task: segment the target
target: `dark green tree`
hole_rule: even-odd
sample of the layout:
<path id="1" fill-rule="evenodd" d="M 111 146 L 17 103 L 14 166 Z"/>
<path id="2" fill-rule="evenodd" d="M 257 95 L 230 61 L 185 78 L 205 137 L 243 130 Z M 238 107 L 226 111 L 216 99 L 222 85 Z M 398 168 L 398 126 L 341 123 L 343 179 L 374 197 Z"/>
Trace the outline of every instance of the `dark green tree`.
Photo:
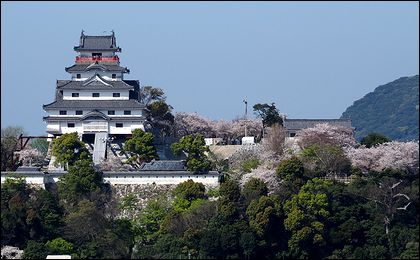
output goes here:
<path id="1" fill-rule="evenodd" d="M 260 117 L 262 118 L 263 126 L 263 128 L 268 127 L 270 127 L 275 124 L 283 125 L 283 120 L 279 113 L 279 112 L 274 103 L 271 103 L 271 105 L 269 105 L 265 103 L 263 104 L 258 103 L 253 106 L 253 108 L 254 112 Z"/>
<path id="2" fill-rule="evenodd" d="M 262 196 L 267 196 L 268 192 L 268 190 L 267 185 L 261 180 L 256 178 L 252 178 L 246 182 L 243 188 L 242 193 L 245 199 L 245 203 L 248 205 L 251 201 L 255 199 L 259 199 Z"/>
<path id="3" fill-rule="evenodd" d="M 24 179 L 22 178 L 6 178 L 5 182 L 1 184 L 1 245 L 14 245 L 23 248 L 29 238 L 29 227 L 26 220 L 28 209 L 27 203 L 31 192 Z"/>
<path id="4" fill-rule="evenodd" d="M 291 231 L 291 237 L 289 240 L 289 249 L 292 253 L 294 257 L 306 257 L 310 256 L 315 257 L 322 257 L 321 253 L 324 246 L 326 246 L 325 233 L 326 233 L 325 224 L 330 215 L 329 208 L 329 202 L 327 194 L 327 188 L 333 184 L 329 181 L 324 181 L 316 178 L 311 180 L 304 184 L 298 194 L 294 195 L 291 200 L 286 201 L 284 205 L 284 209 L 286 217 L 284 223 L 286 230 Z"/>
<path id="5" fill-rule="evenodd" d="M 143 103 L 147 106 L 148 105 L 152 102 L 159 101 L 163 101 L 167 98 L 166 97 L 163 90 L 160 88 L 156 88 L 152 86 L 145 86 L 141 88 L 140 93 L 140 98 Z"/>
<path id="6" fill-rule="evenodd" d="M 67 209 L 70 209 L 77 205 L 78 202 L 82 200 L 91 198 L 93 193 L 99 194 L 104 188 L 102 173 L 95 170 L 90 160 L 81 160 L 76 162 L 71 166 L 68 172 L 60 177 L 60 181 L 58 183 L 58 189 L 60 198 L 64 204 Z"/>
<path id="7" fill-rule="evenodd" d="M 30 240 L 24 250 L 23 259 L 45 259 L 48 254 L 48 249 L 46 248 L 44 243 L 35 241 L 36 240 Z"/>
<path id="8" fill-rule="evenodd" d="M 77 133 L 75 131 L 74 133 L 64 134 L 57 138 L 52 141 L 52 155 L 56 157 L 56 163 L 61 164 L 65 166 L 72 166 L 76 161 L 83 160 L 91 160 L 92 156 L 87 149 L 84 142 L 80 141 Z"/>
<path id="9" fill-rule="evenodd" d="M 174 122 L 174 116 L 172 113 L 172 106 L 168 105 L 164 100 L 158 100 L 160 101 L 155 101 L 147 106 L 149 113 L 147 118 L 151 125 L 153 130 L 158 133 L 160 137 L 169 136 L 171 132 Z"/>
<path id="10" fill-rule="evenodd" d="M 156 149 L 153 143 L 154 139 L 153 134 L 145 132 L 140 129 L 134 129 L 133 133 L 131 138 L 125 142 L 124 146 L 124 150 L 130 153 L 130 157 L 128 161 L 133 163 L 134 165 L 139 166 L 144 162 L 149 162 L 153 159 L 157 159 L 159 158 L 157 154 Z"/>
<path id="11" fill-rule="evenodd" d="M 211 167 L 211 162 L 204 153 L 209 151 L 209 148 L 205 145 L 204 138 L 201 134 L 193 136 L 194 135 L 188 135 L 181 138 L 180 141 L 172 144 L 171 147 L 172 150 L 175 155 L 179 155 L 183 152 L 187 153 L 186 165 L 188 170 L 197 173 L 201 173 L 208 172 Z"/>
<path id="12" fill-rule="evenodd" d="M 70 255 L 74 253 L 73 244 L 67 241 L 60 237 L 46 242 L 45 246 L 47 249 L 49 254 L 56 255 Z"/>
<path id="13" fill-rule="evenodd" d="M 338 175 L 340 176 L 349 174 L 351 169 L 351 163 L 345 154 L 342 148 L 336 145 L 332 145 L 326 144 L 324 145 L 314 144 L 306 147 L 300 154 L 300 158 L 304 164 L 305 170 L 305 174 L 309 177 L 333 176 Z"/>
<path id="14" fill-rule="evenodd" d="M 1 129 L 1 171 L 11 170 L 15 170 L 17 167 L 18 158 L 14 153 L 16 147 L 18 143 L 18 138 L 20 134 L 24 134 L 24 131 L 22 127 L 15 127 L 9 126 L 9 127 Z"/>
<path id="15" fill-rule="evenodd" d="M 177 185 L 175 189 L 173 190 L 173 194 L 175 198 L 173 204 L 175 211 L 182 211 L 187 210 L 195 204 L 200 203 L 200 200 L 206 199 L 205 192 L 205 186 L 201 183 L 193 181 L 190 179 Z"/>
<path id="16" fill-rule="evenodd" d="M 368 148 L 384 143 L 389 142 L 392 140 L 390 139 L 384 135 L 383 135 L 379 133 L 370 133 L 370 134 L 363 138 L 362 137 L 361 144 L 366 146 Z"/>

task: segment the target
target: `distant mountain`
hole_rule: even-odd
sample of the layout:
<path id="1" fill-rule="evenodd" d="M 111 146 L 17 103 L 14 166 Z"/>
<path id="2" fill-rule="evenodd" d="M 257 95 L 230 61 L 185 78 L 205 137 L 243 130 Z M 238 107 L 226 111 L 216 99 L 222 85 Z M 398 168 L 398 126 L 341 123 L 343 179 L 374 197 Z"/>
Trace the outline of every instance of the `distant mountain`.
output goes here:
<path id="1" fill-rule="evenodd" d="M 359 140 L 370 133 L 375 132 L 381 133 L 394 140 L 419 140 L 419 75 L 410 77 L 403 77 L 384 85 L 377 87 L 374 91 L 369 93 L 362 98 L 356 101 L 342 114 L 341 118 L 351 118 L 352 124 L 356 129 L 356 138 Z"/>

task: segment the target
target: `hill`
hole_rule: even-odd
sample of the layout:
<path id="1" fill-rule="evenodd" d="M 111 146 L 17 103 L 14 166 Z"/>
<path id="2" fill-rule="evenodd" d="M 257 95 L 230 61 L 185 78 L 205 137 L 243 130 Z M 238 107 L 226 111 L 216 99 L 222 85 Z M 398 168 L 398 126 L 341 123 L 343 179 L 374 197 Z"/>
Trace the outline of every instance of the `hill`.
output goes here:
<path id="1" fill-rule="evenodd" d="M 369 93 L 362 98 L 356 101 L 342 114 L 341 118 L 351 118 L 353 127 L 356 127 L 356 138 L 359 140 L 370 133 L 375 132 L 381 133 L 394 140 L 418 140 L 419 130 L 419 75 L 408 77 L 402 77 L 390 83 L 377 87 L 374 91 Z"/>

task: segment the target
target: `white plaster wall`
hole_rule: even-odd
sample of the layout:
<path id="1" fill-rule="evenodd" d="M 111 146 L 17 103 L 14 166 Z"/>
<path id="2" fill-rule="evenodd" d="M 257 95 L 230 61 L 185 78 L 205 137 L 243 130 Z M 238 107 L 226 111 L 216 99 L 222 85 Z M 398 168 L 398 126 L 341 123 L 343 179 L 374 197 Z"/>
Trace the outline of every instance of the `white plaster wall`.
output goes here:
<path id="1" fill-rule="evenodd" d="M 123 117 L 131 117 L 129 116 L 136 117 L 144 115 L 142 114 L 143 110 L 133 110 L 128 108 L 126 109 L 125 110 L 129 110 L 131 111 L 131 115 L 124 115 L 124 110 L 123 110 L 119 110 L 111 108 L 110 109 L 104 110 L 100 110 L 100 112 L 106 115 L 107 115 L 112 118 Z M 115 115 L 108 115 L 108 110 L 113 110 L 115 111 Z"/>
<path id="2" fill-rule="evenodd" d="M 25 177 L 26 183 L 31 184 L 43 185 L 44 183 L 44 177 L 42 176 L 27 176 L 29 177 Z M 5 183 L 3 182 L 7 179 L 6 178 L 5 176 L 1 176 L 1 183 Z"/>
<path id="3" fill-rule="evenodd" d="M 50 132 L 56 132 L 58 131 L 59 133 L 60 129 L 61 131 L 60 124 L 59 122 L 51 122 L 47 124 L 47 130 L 45 131 Z"/>
<path id="4" fill-rule="evenodd" d="M 60 122 L 60 125 L 61 131 L 63 134 L 68 133 L 76 132 L 80 133 L 84 132 L 83 131 L 82 123 L 80 122 L 70 121 L 66 122 Z M 75 127 L 69 128 L 67 125 L 68 122 L 71 123 L 75 123 Z"/>
<path id="5" fill-rule="evenodd" d="M 104 181 L 110 183 L 111 185 L 122 184 L 126 185 L 139 184 L 148 184 L 167 185 L 169 184 L 176 185 L 189 179 L 193 180 L 195 182 L 200 182 L 207 186 L 219 186 L 218 176 L 212 175 L 213 176 L 199 175 L 185 175 L 181 176 L 177 175 L 171 176 L 134 176 L 121 174 L 120 176 L 116 177 L 104 177 Z M 42 176 L 26 176 L 25 179 L 28 184 L 44 185 L 45 182 L 49 182 L 53 181 L 55 183 L 59 181 L 59 177 L 51 177 L 47 175 Z M 5 181 L 6 177 L 2 175 L 1 178 L 1 184 Z"/>
<path id="6" fill-rule="evenodd" d="M 218 176 L 205 176 L 207 177 L 200 176 L 196 176 L 192 175 L 188 176 L 186 175 L 181 177 L 175 176 L 167 176 L 166 178 L 162 176 L 156 177 L 158 176 L 151 176 L 150 178 L 146 176 L 144 177 L 138 177 L 126 176 L 122 175 L 118 177 L 104 177 L 104 180 L 112 185 L 119 184 L 127 184 L 125 185 L 134 184 L 151 184 L 156 183 L 154 184 L 161 185 L 174 184 L 176 185 L 189 179 L 191 179 L 195 182 L 200 182 L 205 185 L 216 186 L 218 185 Z"/>
<path id="7" fill-rule="evenodd" d="M 64 90 L 63 93 L 63 99 L 66 100 L 129 100 L 129 91 L 127 90 L 113 90 L 109 91 L 99 90 L 94 91 L 90 90 Z M 100 97 L 92 97 L 92 93 L 100 93 Z M 72 93 L 79 93 L 79 97 L 72 97 Z M 120 93 L 120 97 L 113 97 L 113 93 Z"/>
<path id="8" fill-rule="evenodd" d="M 116 123 L 121 123 L 119 122 L 113 122 L 109 124 L 109 133 L 112 134 L 131 134 L 134 129 L 139 128 L 143 129 L 144 131 L 144 127 L 142 123 L 140 122 L 133 122 L 121 121 L 122 124 L 123 122 L 123 127 L 119 128 L 116 127 Z M 132 125 L 136 127 L 132 129 Z"/>
<path id="9" fill-rule="evenodd" d="M 107 80 L 114 81 L 123 79 L 123 73 L 119 72 L 105 71 L 103 71 L 99 69 L 93 69 L 88 71 L 76 73 L 72 73 L 72 80 L 78 81 L 82 81 L 86 80 L 96 74 L 98 74 L 102 77 Z M 116 79 L 112 78 L 112 74 L 116 74 Z M 77 74 L 81 74 L 81 78 L 77 78 Z"/>

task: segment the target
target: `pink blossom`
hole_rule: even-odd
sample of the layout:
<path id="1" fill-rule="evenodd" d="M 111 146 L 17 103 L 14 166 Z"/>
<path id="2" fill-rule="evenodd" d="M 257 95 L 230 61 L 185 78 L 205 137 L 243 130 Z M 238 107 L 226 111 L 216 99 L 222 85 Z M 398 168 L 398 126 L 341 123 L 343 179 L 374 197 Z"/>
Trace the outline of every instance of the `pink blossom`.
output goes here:
<path id="1" fill-rule="evenodd" d="M 296 136 L 298 137 L 298 144 L 302 149 L 307 146 L 313 144 L 321 144 L 319 143 L 337 145 L 341 147 L 356 147 L 357 143 L 353 135 L 353 130 L 345 127 L 331 125 L 327 123 L 317 124 L 315 127 L 303 129 L 297 132 Z"/>
<path id="2" fill-rule="evenodd" d="M 391 169 L 407 171 L 413 173 L 418 173 L 419 165 L 419 142 L 403 142 L 393 141 L 391 142 L 385 143 L 369 148 L 362 146 L 356 149 L 351 147 L 345 149 L 346 154 L 351 161 L 353 166 L 362 170 L 363 172 L 374 171 L 380 172 L 386 169 Z"/>

